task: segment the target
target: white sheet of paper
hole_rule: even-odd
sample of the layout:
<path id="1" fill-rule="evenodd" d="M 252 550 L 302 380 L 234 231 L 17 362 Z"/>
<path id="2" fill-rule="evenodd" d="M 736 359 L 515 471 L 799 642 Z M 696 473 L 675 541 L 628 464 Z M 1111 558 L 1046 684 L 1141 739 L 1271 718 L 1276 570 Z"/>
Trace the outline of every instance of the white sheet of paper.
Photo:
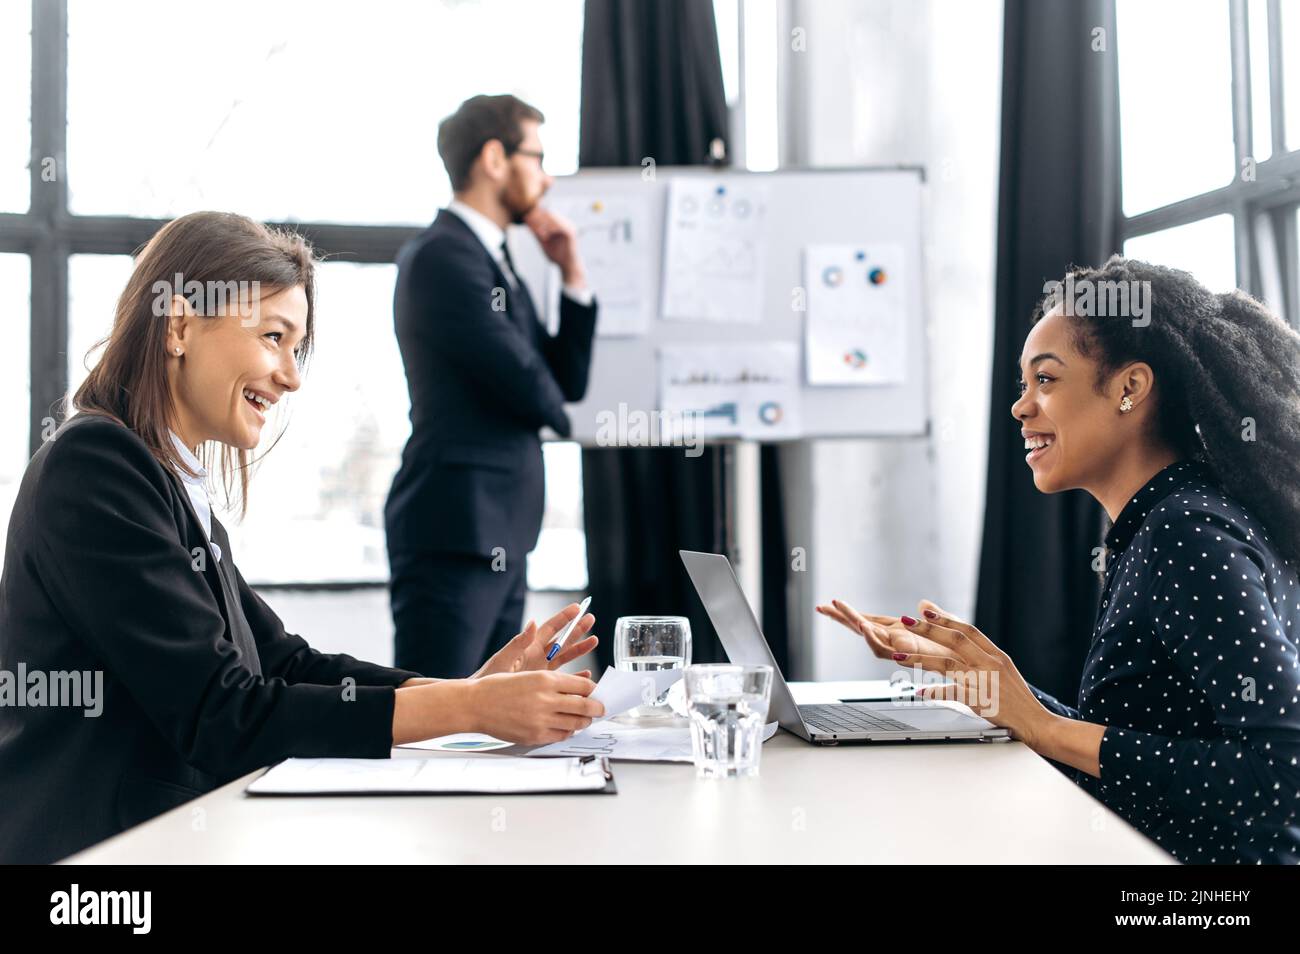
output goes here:
<path id="1" fill-rule="evenodd" d="M 247 791 L 254 794 L 432 793 L 451 792 L 482 793 L 509 793 L 539 791 L 585 791 L 605 788 L 606 781 L 598 762 L 582 765 L 575 759 L 556 763 L 540 762 L 520 757 L 495 756 L 490 758 L 451 758 L 447 757 L 380 759 L 289 758 L 275 766 L 248 786 Z"/>
<path id="2" fill-rule="evenodd" d="M 663 345 L 659 349 L 659 408 L 674 426 L 693 430 L 682 438 L 737 437 L 759 439 L 798 437 L 802 432 L 799 350 L 795 342 L 773 341 L 752 343 Z"/>
<path id="3" fill-rule="evenodd" d="M 650 704 L 682 678 L 684 672 L 681 668 L 638 673 L 621 671 L 608 666 L 590 697 L 601 701 L 605 708 L 605 714 L 600 721 L 611 718 L 643 704 Z"/>
<path id="4" fill-rule="evenodd" d="M 649 195 L 643 194 L 591 193 L 549 196 L 544 205 L 574 224 L 589 284 L 599 305 L 596 333 L 600 337 L 622 337 L 642 335 L 647 332 L 654 313 L 654 282 Z M 548 305 L 556 316 L 562 285 L 559 269 L 553 266 L 548 269 Z"/>
<path id="5" fill-rule="evenodd" d="M 807 313 L 805 323 L 805 349 L 809 385 L 862 386 L 902 383 L 905 376 L 905 317 L 902 275 L 904 266 L 902 246 L 888 243 L 854 245 L 808 245 L 804 250 L 804 286 L 807 290 Z"/>
<path id="6" fill-rule="evenodd" d="M 758 323 L 762 319 L 767 187 L 745 179 L 722 176 L 674 177 L 668 191 L 661 313 L 666 320 Z"/>
<path id="7" fill-rule="evenodd" d="M 591 697 L 600 701 L 605 705 L 606 712 L 600 721 L 611 718 L 655 699 L 681 679 L 683 670 L 662 670 L 652 673 L 630 673 L 607 667 Z M 486 751 L 506 747 L 512 744 L 481 733 L 459 733 L 406 744 L 399 747 L 438 751 Z"/>
<path id="8" fill-rule="evenodd" d="M 538 748 L 527 754 L 531 757 L 575 756 L 598 755 L 618 760 L 668 762 L 693 762 L 691 737 L 689 726 L 653 726 L 641 727 L 610 721 L 594 725 L 564 741 Z M 770 739 L 778 729 L 778 722 L 766 724 L 763 735 L 764 741 Z"/>

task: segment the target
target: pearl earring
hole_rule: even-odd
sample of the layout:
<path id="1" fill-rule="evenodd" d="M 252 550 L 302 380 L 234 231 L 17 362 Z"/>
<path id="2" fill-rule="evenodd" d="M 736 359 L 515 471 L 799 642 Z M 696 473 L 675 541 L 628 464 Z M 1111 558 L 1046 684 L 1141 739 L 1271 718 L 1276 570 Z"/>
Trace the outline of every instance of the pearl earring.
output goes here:
<path id="1" fill-rule="evenodd" d="M 1120 403 L 1120 409 L 1121 413 L 1126 413 L 1132 410 L 1133 406 L 1133 402 L 1129 396 L 1125 396 Z"/>
<path id="2" fill-rule="evenodd" d="M 182 348 L 178 347 L 174 349 L 176 355 L 179 356 L 182 354 Z"/>

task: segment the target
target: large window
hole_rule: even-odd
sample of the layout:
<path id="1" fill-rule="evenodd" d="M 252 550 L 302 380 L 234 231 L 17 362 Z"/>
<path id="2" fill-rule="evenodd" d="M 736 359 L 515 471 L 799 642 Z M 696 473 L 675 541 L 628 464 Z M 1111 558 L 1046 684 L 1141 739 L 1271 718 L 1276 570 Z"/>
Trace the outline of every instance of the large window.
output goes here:
<path id="1" fill-rule="evenodd" d="M 1297 246 L 1298 193 L 1293 184 L 1300 170 L 1300 2 L 1278 0 L 1116 0 L 1124 251 L 1127 255 L 1188 270 L 1213 291 L 1239 287 L 1259 297 L 1294 325 L 1300 325 Z"/>
<path id="2" fill-rule="evenodd" d="M 30 133 L 31 51 L 31 6 L 22 2 L 0 3 L 0 92 L 0 150 L 0 212 L 26 212 L 29 204 L 29 175 L 27 167 L 31 142 Z"/>
<path id="3" fill-rule="evenodd" d="M 548 172 L 572 173 L 577 163 L 582 0 L 371 1 L 363 9 L 290 0 L 273 4 L 237 0 L 217 6 L 137 0 L 126 17 L 118 6 L 91 0 L 39 0 L 0 4 L 0 254 L 0 279 L 0 315 L 5 323 L 1 387 L 30 412 L 27 424 L 0 431 L 0 519 L 6 519 L 14 486 L 52 405 L 76 388 L 97 358 L 92 346 L 106 335 L 135 251 L 166 219 L 200 208 L 227 209 L 300 228 L 328 259 L 319 269 L 317 346 L 300 391 L 282 402 L 258 456 L 284 431 L 256 468 L 245 520 L 223 513 L 244 576 L 259 584 L 380 583 L 388 576 L 381 509 L 409 430 L 407 395 L 391 319 L 395 253 L 451 196 L 435 147 L 436 122 L 478 92 L 513 92 L 543 109 Z M 582 589 L 587 585 L 578 445 L 556 442 L 546 446 L 547 510 L 539 546 L 528 564 L 533 589 Z M 33 294 L 28 341 L 28 257 Z"/>
<path id="4" fill-rule="evenodd" d="M 368 223 L 427 223 L 450 195 L 435 149 L 436 122 L 474 92 L 513 92 L 543 109 L 548 172 L 573 172 L 577 163 L 582 0 L 502 0 L 425 2 L 369 0 L 364 4 L 322 4 L 317 0 L 224 0 L 219 4 L 186 4 L 168 0 L 132 0 L 129 18 L 119 4 L 90 0 L 68 0 L 68 151 L 71 209 L 78 214 L 123 214 L 165 219 L 198 208 L 232 209 L 260 219 Z"/>
<path id="5" fill-rule="evenodd" d="M 29 404 L 28 338 L 30 321 L 30 272 L 27 255 L 0 254 L 0 339 L 5 345 L 0 351 L 0 397 L 7 408 L 23 408 Z M 27 422 L 21 414 L 0 414 L 0 521 L 7 521 L 28 457 Z M 0 565 L 3 560 L 6 535 L 0 531 Z"/>

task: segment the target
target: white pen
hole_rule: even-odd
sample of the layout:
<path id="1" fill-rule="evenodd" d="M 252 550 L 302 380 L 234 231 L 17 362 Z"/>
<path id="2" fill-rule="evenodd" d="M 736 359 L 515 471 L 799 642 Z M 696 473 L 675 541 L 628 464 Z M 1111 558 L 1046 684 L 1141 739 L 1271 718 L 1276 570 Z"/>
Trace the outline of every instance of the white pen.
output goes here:
<path id="1" fill-rule="evenodd" d="M 546 658 L 549 663 L 561 649 L 579 620 L 584 616 L 591 601 L 591 597 L 587 596 L 580 605 L 578 614 L 572 619 L 555 639 L 550 647 Z"/>

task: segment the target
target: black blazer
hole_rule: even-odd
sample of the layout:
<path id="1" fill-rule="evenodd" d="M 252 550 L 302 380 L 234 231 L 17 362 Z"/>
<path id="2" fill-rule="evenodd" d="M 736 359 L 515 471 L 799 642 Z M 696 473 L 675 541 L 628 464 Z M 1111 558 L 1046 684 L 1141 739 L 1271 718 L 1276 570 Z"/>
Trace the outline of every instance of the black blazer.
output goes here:
<path id="1" fill-rule="evenodd" d="M 468 225 L 454 213 L 443 209 L 432 225 L 400 250 L 394 306 L 395 328 L 407 377 L 412 431 L 386 504 L 385 519 L 389 550 L 492 554 L 496 546 L 519 558 L 536 546 L 545 503 L 539 428 L 549 426 L 562 437 L 571 433 L 564 403 L 580 400 L 587 389 L 597 306 L 584 306 L 562 295 L 558 333 L 552 337 L 540 323 L 526 287 L 512 294 L 505 275 Z"/>
<path id="2" fill-rule="evenodd" d="M 224 528 L 213 518 L 213 539 L 224 555 L 216 561 L 179 477 L 163 467 L 134 432 L 109 418 L 82 414 L 65 423 L 36 453 L 26 469 L 10 519 L 0 594 L 0 669 L 15 672 L 102 671 L 101 714 L 87 718 L 84 708 L 0 706 L 0 862 L 49 862 L 62 858 L 261 766 L 289 756 L 389 757 L 395 686 L 416 674 L 315 651 L 285 627 L 238 573 Z M 345 676 L 355 680 L 355 689 L 341 689 Z"/>

